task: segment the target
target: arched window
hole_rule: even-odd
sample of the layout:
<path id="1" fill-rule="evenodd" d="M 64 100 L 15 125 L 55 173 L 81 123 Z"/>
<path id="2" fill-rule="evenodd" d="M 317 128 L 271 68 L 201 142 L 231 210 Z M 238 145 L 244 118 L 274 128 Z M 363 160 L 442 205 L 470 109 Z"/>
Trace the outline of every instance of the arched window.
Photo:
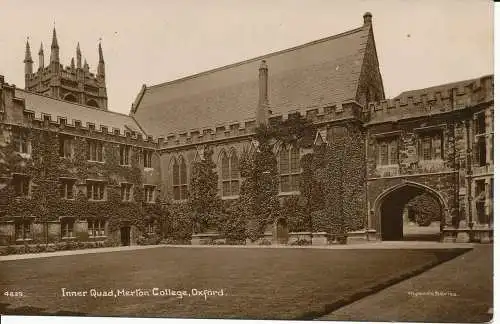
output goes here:
<path id="1" fill-rule="evenodd" d="M 280 184 L 280 192 L 288 192 L 299 191 L 300 174 L 299 157 L 299 150 L 296 146 L 292 146 L 288 148 L 283 147 L 279 155 L 279 162 Z"/>
<path id="2" fill-rule="evenodd" d="M 98 103 L 93 99 L 89 99 L 91 100 L 87 101 L 87 105 L 90 106 L 94 107 L 99 108 Z"/>
<path id="3" fill-rule="evenodd" d="M 231 196 L 235 196 L 239 195 L 239 180 L 240 176 L 238 159 L 236 154 L 233 150 L 229 158 L 225 152 L 223 152 L 221 160 L 222 174 L 222 196 L 225 197 Z"/>
<path id="4" fill-rule="evenodd" d="M 180 156 L 179 162 L 175 159 L 174 162 L 172 171 L 173 173 L 173 186 L 174 200 L 183 200 L 187 199 L 187 168 L 184 159 Z"/>
<path id="5" fill-rule="evenodd" d="M 69 93 L 70 94 L 66 94 L 64 97 L 64 100 L 67 101 L 73 102 L 77 102 L 77 100 L 75 96 L 73 94 Z"/>

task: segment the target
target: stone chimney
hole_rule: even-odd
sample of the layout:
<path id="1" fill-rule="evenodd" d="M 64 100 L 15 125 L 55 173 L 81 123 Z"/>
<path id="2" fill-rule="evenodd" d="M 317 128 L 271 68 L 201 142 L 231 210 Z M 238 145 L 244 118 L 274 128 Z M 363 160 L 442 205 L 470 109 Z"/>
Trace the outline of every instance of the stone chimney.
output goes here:
<path id="1" fill-rule="evenodd" d="M 372 23 L 372 14 L 370 12 L 366 12 L 363 16 L 364 21 L 364 25 L 371 25 Z"/>
<path id="2" fill-rule="evenodd" d="M 256 117 L 257 125 L 263 124 L 267 124 L 269 115 L 268 87 L 268 67 L 266 61 L 263 59 L 259 68 L 259 98 Z"/>

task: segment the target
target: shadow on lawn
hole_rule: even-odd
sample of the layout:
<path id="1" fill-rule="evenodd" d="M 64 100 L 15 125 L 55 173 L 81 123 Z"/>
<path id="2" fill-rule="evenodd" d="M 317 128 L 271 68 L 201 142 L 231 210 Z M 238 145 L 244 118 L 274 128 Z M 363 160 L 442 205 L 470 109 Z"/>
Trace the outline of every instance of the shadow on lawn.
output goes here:
<path id="1" fill-rule="evenodd" d="M 293 319 L 294 320 L 313 320 L 321 317 L 361 299 L 410 278 L 420 274 L 440 264 L 455 258 L 456 257 L 472 250 L 472 248 L 468 249 L 451 249 L 450 251 L 444 252 L 439 254 L 440 258 L 438 260 L 424 264 L 420 267 L 411 271 L 399 274 L 385 281 L 362 289 L 345 296 L 338 298 L 331 303 L 326 304 L 323 311 L 314 311 L 305 313 Z"/>
<path id="2" fill-rule="evenodd" d="M 86 316 L 87 314 L 79 312 L 68 311 L 62 310 L 52 313 L 44 312 L 44 308 L 41 308 L 29 306 L 25 306 L 14 308 L 7 308 L 11 304 L 4 303 L 0 303 L 0 314 L 7 315 L 12 315 L 35 316 Z"/>

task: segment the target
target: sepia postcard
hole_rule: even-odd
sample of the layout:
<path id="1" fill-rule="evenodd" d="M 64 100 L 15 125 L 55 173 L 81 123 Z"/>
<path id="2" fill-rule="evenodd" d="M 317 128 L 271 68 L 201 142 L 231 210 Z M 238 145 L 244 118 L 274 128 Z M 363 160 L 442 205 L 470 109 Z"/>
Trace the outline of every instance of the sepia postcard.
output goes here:
<path id="1" fill-rule="evenodd" d="M 49 0 L 42 2 L 5 0 L 0 5 L 0 312 L 3 319 L 37 316 L 29 320 L 64 317 L 70 322 L 86 317 L 132 318 L 195 319 L 483 323 L 493 319 L 494 110 L 493 43 L 493 5 L 492 1 L 309 0 L 237 1 L 221 0 L 75 1 Z"/>

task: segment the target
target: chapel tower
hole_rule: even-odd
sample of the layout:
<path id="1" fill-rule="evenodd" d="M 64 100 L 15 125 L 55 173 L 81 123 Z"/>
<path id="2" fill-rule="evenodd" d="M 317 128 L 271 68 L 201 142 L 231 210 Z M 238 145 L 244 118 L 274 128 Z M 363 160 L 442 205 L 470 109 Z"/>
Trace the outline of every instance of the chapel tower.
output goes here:
<path id="1" fill-rule="evenodd" d="M 105 66 L 101 42 L 98 45 L 98 64 L 96 74 L 92 73 L 85 58 L 82 66 L 82 55 L 79 43 L 77 44 L 76 53 L 76 66 L 74 57 L 71 61 L 70 65 L 65 67 L 61 64 L 59 54 L 59 48 L 55 26 L 53 30 L 49 64 L 45 67 L 44 60 L 44 52 L 43 43 L 41 43 L 39 52 L 38 69 L 34 70 L 29 43 L 29 39 L 26 43 L 25 57 L 24 61 L 25 67 L 25 90 L 49 96 L 54 98 L 102 109 L 107 111 L 107 94 L 105 80 Z"/>

